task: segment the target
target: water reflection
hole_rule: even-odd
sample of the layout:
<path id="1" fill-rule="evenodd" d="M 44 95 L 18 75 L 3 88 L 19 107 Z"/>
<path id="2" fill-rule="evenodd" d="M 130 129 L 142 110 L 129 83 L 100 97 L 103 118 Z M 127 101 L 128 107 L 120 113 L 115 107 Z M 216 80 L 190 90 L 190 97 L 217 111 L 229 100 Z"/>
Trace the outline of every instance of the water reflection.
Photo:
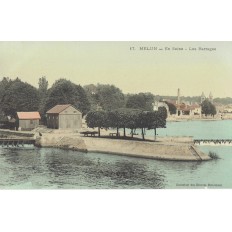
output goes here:
<path id="1" fill-rule="evenodd" d="M 99 159 L 97 165 L 85 170 L 87 172 L 86 174 L 99 180 L 103 179 L 107 179 L 111 184 L 111 188 L 129 188 L 127 187 L 134 188 L 160 188 L 164 187 L 164 176 L 159 174 L 155 171 L 149 171 L 145 165 L 141 164 L 131 161 L 123 160 L 125 161 L 118 161 L 114 163 L 99 162 Z"/>
<path id="2" fill-rule="evenodd" d="M 30 188 L 30 189 L 51 188 L 76 189 L 81 188 L 88 189 L 92 188 L 111 189 L 139 189 L 144 188 L 148 189 L 165 188 L 176 188 L 176 183 L 223 183 L 223 186 L 231 186 L 231 175 L 229 171 L 232 157 L 230 148 L 225 148 L 225 154 L 217 153 L 224 158 L 216 161 L 198 162 L 185 162 L 163 161 L 143 159 L 105 154 L 88 153 L 84 153 L 73 151 L 66 151 L 58 149 L 19 149 L 15 148 L 13 149 L 0 149 L 0 184 L 1 188 L 15 188 L 19 189 Z"/>
<path id="3" fill-rule="evenodd" d="M 170 169 L 176 172 L 178 171 L 182 172 L 186 172 L 187 171 L 191 173 L 193 173 L 198 170 L 197 169 L 201 167 L 201 165 L 204 165 L 204 162 L 200 161 L 158 161 L 162 166 L 164 169 L 165 170 L 170 170 Z"/>

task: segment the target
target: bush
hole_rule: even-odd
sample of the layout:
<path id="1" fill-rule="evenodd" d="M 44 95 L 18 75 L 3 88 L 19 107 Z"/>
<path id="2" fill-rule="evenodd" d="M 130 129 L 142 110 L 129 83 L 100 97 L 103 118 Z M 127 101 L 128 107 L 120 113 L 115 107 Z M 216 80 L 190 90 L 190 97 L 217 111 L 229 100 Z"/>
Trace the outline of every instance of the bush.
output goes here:
<path id="1" fill-rule="evenodd" d="M 217 153 L 209 151 L 209 156 L 213 159 L 219 159 L 219 157 Z"/>

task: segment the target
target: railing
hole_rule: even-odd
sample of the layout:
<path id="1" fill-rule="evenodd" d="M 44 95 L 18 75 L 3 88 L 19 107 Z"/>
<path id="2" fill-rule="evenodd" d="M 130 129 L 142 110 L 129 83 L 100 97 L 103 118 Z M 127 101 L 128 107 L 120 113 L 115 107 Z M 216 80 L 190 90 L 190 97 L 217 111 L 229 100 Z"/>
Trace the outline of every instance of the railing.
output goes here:
<path id="1" fill-rule="evenodd" d="M 205 144 L 203 145 L 214 143 L 212 144 L 218 145 L 222 145 L 231 144 L 232 146 L 232 139 L 195 139 L 194 142 L 194 144 L 198 145 Z"/>

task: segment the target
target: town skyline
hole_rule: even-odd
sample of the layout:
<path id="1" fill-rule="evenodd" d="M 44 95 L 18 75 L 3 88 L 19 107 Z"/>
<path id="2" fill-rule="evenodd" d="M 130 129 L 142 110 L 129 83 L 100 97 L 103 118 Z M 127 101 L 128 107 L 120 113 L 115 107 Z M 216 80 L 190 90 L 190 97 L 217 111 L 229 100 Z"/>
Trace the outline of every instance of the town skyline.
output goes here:
<path id="1" fill-rule="evenodd" d="M 82 86 L 90 84 L 111 84 L 121 89 L 125 94 L 129 93 L 150 92 L 155 95 L 168 96 L 176 96 L 178 87 L 181 91 L 181 96 L 200 96 L 203 91 L 207 97 L 211 91 L 213 96 L 221 98 L 232 97 L 232 93 L 230 87 L 232 84 L 232 67 L 230 63 L 232 59 L 232 42 L 0 42 L 0 63 L 1 67 L 0 78 L 7 77 L 14 79 L 17 77 L 26 82 L 38 88 L 38 79 L 44 75 L 47 79 L 50 87 L 57 79 L 64 78 Z"/>

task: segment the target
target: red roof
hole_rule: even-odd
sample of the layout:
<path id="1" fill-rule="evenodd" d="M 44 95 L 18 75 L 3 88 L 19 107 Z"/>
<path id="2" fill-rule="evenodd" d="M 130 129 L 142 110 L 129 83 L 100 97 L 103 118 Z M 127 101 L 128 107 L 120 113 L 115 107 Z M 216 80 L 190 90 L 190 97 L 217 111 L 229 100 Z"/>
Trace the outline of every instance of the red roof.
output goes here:
<path id="1" fill-rule="evenodd" d="M 70 106 L 72 105 L 70 104 L 66 104 L 64 105 L 57 105 L 52 108 L 46 112 L 47 114 L 51 113 L 52 114 L 59 114 L 60 113 L 66 109 Z"/>
<path id="2" fill-rule="evenodd" d="M 39 112 L 17 112 L 17 115 L 19 119 L 31 119 L 29 120 L 36 119 L 41 119 Z"/>

